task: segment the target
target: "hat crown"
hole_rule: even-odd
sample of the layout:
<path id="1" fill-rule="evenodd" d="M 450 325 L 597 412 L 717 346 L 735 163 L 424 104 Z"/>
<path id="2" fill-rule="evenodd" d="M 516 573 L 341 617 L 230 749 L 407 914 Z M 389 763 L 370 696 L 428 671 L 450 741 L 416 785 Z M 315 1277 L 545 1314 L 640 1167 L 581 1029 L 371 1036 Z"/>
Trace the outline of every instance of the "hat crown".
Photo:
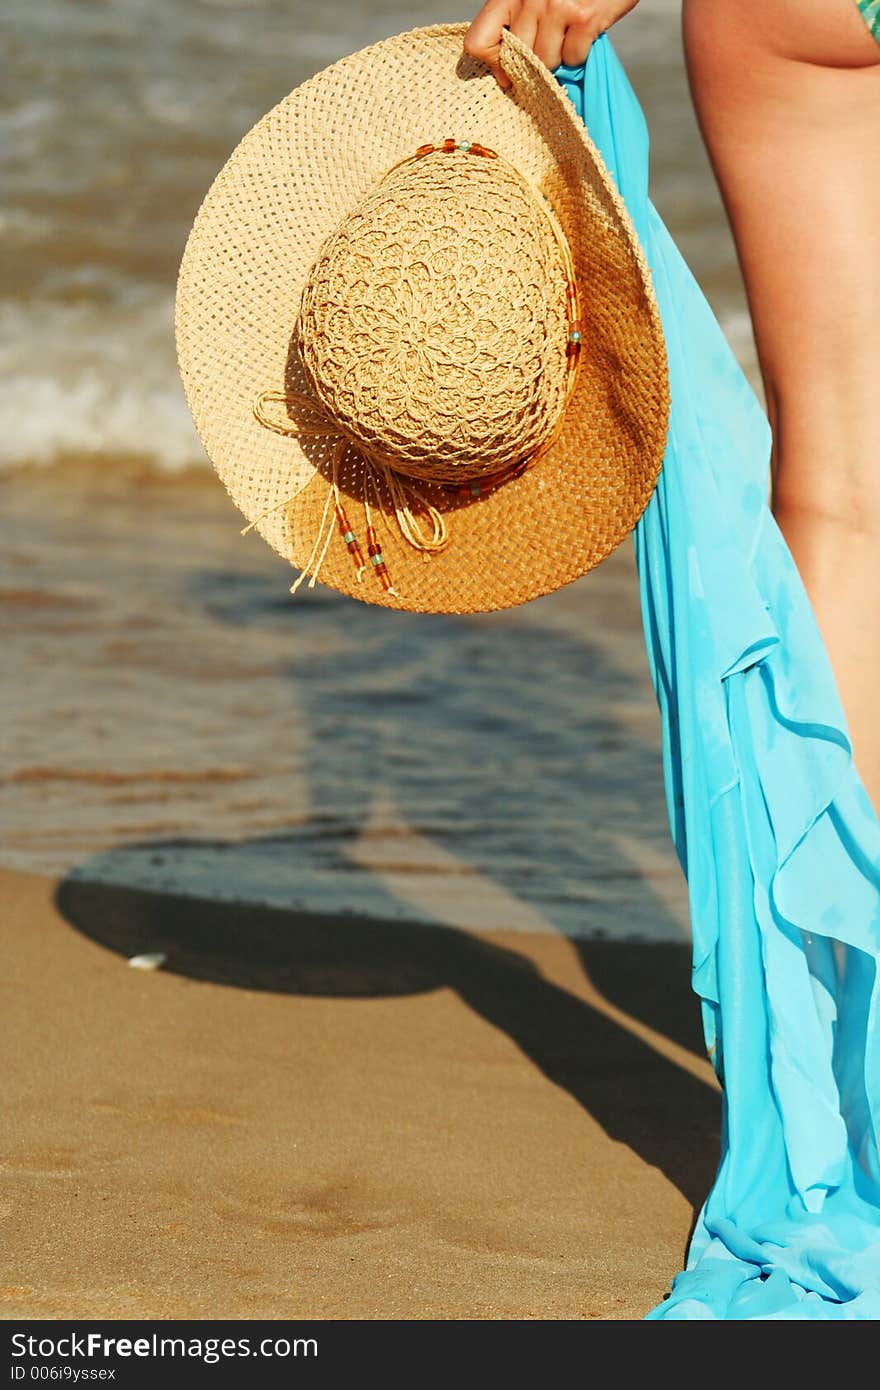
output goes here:
<path id="1" fill-rule="evenodd" d="M 567 270 L 542 195 L 500 159 L 482 158 L 459 147 L 452 152 L 437 151 L 394 167 L 355 207 L 323 243 L 303 289 L 296 341 L 313 391 L 344 432 L 369 455 L 385 460 L 402 474 L 429 481 L 464 481 L 489 475 L 534 454 L 553 431 L 566 404 Z"/>

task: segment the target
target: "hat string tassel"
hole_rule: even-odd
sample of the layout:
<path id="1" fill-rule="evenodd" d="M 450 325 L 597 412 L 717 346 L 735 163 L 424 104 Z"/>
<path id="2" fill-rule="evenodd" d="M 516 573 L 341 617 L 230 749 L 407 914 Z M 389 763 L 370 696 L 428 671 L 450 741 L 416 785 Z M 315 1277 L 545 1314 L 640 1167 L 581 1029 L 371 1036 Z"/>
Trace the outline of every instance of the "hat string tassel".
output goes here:
<path id="1" fill-rule="evenodd" d="M 283 404 L 298 404 L 317 411 L 314 401 L 310 397 L 296 393 L 285 393 L 272 390 L 261 391 L 252 405 L 252 411 L 255 418 L 262 426 L 279 435 L 292 438 L 299 436 L 319 437 L 324 436 L 338 436 L 338 432 L 325 424 L 315 425 L 300 425 L 293 422 L 284 425 L 268 416 L 263 406 L 270 403 Z M 295 500 L 299 493 L 294 493 L 266 509 L 241 530 L 240 535 L 245 536 L 267 517 L 287 506 Z"/>
<path id="2" fill-rule="evenodd" d="M 332 524 L 328 527 L 327 522 L 330 510 L 330 505 L 334 498 L 334 488 L 332 484 L 327 493 L 316 538 L 311 552 L 296 581 L 290 588 L 291 594 L 295 593 L 303 582 L 308 577 L 308 573 L 320 548 L 320 557 L 307 586 L 313 588 L 333 533 Z"/>
<path id="3" fill-rule="evenodd" d="M 300 393 L 265 390 L 258 395 L 253 405 L 254 418 L 266 428 L 284 437 L 335 437 L 338 441 L 331 459 L 331 480 L 314 545 L 302 571 L 290 591 L 295 593 L 306 577 L 317 556 L 317 562 L 308 583 L 309 589 L 314 587 L 332 536 L 332 521 L 329 517 L 331 500 L 339 529 L 355 564 L 357 582 L 362 583 L 368 566 L 347 517 L 338 486 L 339 465 L 348 441 L 324 416 L 321 407 L 311 398 Z M 449 538 L 445 517 L 411 482 L 405 482 L 384 460 L 375 460 L 361 450 L 368 465 L 364 501 L 367 547 L 371 564 L 387 593 L 396 596 L 378 539 L 368 495 L 369 485 L 373 488 L 376 511 L 382 511 L 376 474 L 381 474 L 388 492 L 390 503 L 403 538 L 427 560 L 447 546 Z M 264 407 L 270 404 L 297 405 L 309 409 L 320 418 L 316 424 L 282 423 L 269 416 Z M 245 535 L 267 516 L 293 502 L 297 493 L 264 511 L 240 532 Z M 414 511 L 414 502 L 421 517 Z"/>
<path id="4" fill-rule="evenodd" d="M 413 547 L 423 552 L 425 558 L 444 549 L 449 541 L 445 519 L 442 513 L 410 484 L 405 484 L 397 474 L 385 464 L 379 464 L 381 469 L 401 533 Z M 431 536 L 425 534 L 411 508 L 409 497 L 415 497 L 431 524 Z"/>

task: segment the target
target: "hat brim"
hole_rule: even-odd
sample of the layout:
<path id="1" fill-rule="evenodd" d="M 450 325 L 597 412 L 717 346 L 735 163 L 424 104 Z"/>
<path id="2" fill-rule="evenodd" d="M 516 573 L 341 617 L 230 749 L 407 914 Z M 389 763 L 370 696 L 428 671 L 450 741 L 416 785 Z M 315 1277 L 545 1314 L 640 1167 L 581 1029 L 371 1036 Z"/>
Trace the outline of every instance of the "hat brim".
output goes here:
<path id="1" fill-rule="evenodd" d="M 539 186 L 552 203 L 570 245 L 580 292 L 584 335 L 576 384 L 556 441 L 532 468 L 480 499 L 465 500 L 434 486 L 422 489 L 446 516 L 449 546 L 427 559 L 402 537 L 390 505 L 379 509 L 378 534 L 395 590 L 389 594 L 370 572 L 360 584 L 341 536 L 329 543 L 320 566 L 320 582 L 368 602 L 406 610 L 465 613 L 515 606 L 575 580 L 604 559 L 635 526 L 654 490 L 664 454 L 669 418 L 668 372 L 662 324 L 648 266 L 625 205 L 572 103 L 540 59 L 506 30 L 500 59 L 513 84 L 504 92 L 484 65 L 462 51 L 467 23 L 413 29 L 351 54 L 301 84 L 252 128 L 219 173 L 194 221 L 179 273 L 175 333 L 182 378 L 199 437 L 234 502 L 273 548 L 300 571 L 308 566 L 330 487 L 328 440 L 276 436 L 257 422 L 252 409 L 258 393 L 269 388 L 308 393 L 308 384 L 290 344 L 304 283 L 322 242 L 391 166 L 423 144 L 449 137 L 476 140 L 503 153 Z M 350 448 L 337 475 L 341 492 L 356 510 L 363 488 L 363 462 Z"/>

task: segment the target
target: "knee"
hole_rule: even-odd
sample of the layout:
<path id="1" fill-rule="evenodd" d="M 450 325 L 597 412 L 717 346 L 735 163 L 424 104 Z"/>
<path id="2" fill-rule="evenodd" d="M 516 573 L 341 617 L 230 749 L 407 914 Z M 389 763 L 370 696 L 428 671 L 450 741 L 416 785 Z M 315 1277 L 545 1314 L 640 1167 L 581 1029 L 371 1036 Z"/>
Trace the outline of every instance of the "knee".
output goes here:
<path id="1" fill-rule="evenodd" d="M 768 395 L 768 413 L 773 434 L 772 485 L 772 510 L 854 535 L 871 535 L 880 541 L 880 421 L 867 386 L 853 393 L 848 384 L 840 392 L 826 388 L 776 390 L 771 379 Z"/>
<path id="2" fill-rule="evenodd" d="M 842 547 L 868 539 L 880 548 L 880 487 L 867 488 L 861 493 L 857 486 L 835 487 L 833 477 L 818 484 L 787 473 L 783 467 L 774 480 L 771 497 L 771 508 L 777 520 L 811 528 L 816 533 L 821 532 L 833 543 Z"/>

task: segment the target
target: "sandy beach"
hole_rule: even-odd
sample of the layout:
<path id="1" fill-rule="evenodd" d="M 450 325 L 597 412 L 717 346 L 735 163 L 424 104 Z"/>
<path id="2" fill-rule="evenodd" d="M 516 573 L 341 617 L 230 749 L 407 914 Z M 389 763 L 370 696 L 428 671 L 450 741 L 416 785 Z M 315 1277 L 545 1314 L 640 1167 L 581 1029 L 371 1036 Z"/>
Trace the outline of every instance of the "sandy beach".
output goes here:
<path id="1" fill-rule="evenodd" d="M 694 1208 L 708 1186 L 717 1145 L 718 1095 L 700 1044 L 684 946 L 578 943 L 548 934 L 475 933 L 258 910 L 232 913 L 215 904 L 95 885 L 65 889 L 47 878 L 2 874 L 7 966 L 4 990 L 6 1077 L 2 1315 L 8 1319 L 57 1317 L 415 1319 L 638 1319 L 661 1297 L 681 1259 Z M 125 952 L 148 939 L 168 954 L 166 967 L 149 973 L 128 966 Z M 108 945 L 87 935 L 98 920 Z"/>

